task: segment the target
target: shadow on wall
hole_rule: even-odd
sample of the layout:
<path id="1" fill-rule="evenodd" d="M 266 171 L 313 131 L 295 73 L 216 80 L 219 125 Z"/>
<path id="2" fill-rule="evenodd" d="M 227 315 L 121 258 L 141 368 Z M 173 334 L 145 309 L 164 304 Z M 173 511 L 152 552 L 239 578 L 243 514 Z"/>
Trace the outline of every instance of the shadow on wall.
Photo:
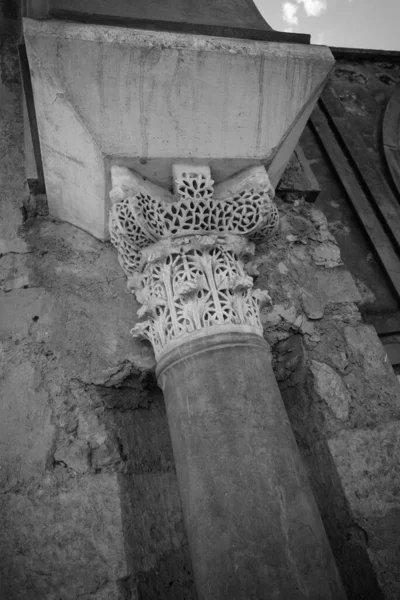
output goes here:
<path id="1" fill-rule="evenodd" d="M 336 562 L 344 583 L 349 600 L 384 600 L 384 596 L 380 588 L 368 555 L 368 534 L 352 517 L 350 508 L 345 496 L 341 481 L 326 441 L 319 441 L 311 448 L 305 449 L 301 452 L 309 474 L 311 484 L 335 558 Z"/>
<path id="2" fill-rule="evenodd" d="M 196 600 L 197 596 L 192 576 L 186 533 L 184 526 L 170 438 L 163 397 L 152 373 L 129 376 L 119 387 L 93 386 L 92 391 L 105 408 L 104 421 L 113 445 L 120 453 L 119 481 L 127 560 L 132 574 L 126 582 L 128 590 L 137 592 L 139 600 Z M 313 397 L 312 381 L 301 359 L 290 380 L 281 384 L 281 391 L 293 430 L 309 475 L 313 490 L 349 600 L 384 600 L 368 554 L 368 533 L 354 520 L 324 434 L 329 435 L 329 426 L 323 420 Z M 300 336 L 293 336 L 301 344 Z M 293 352 L 288 356 L 293 360 Z"/>
<path id="3" fill-rule="evenodd" d="M 0 0 L 0 13 L 4 19 L 8 19 L 17 20 L 18 18 L 18 0 Z"/>
<path id="4" fill-rule="evenodd" d="M 128 377 L 119 387 L 94 386 L 91 393 L 99 399 L 105 408 L 104 422 L 114 447 L 118 449 L 121 461 L 118 475 L 127 562 L 131 575 L 125 583 L 129 591 L 137 594 L 138 600 L 196 600 L 197 596 L 192 576 L 189 552 L 181 507 L 166 413 L 162 394 L 155 381 L 154 374 Z"/>
<path id="5" fill-rule="evenodd" d="M 275 366 L 281 393 L 298 446 L 310 479 L 311 484 L 331 547 L 348 596 L 348 600 L 385 600 L 379 585 L 368 553 L 368 534 L 355 520 L 346 497 L 340 477 L 328 446 L 328 440 L 332 433 L 329 423 L 315 395 L 312 377 L 306 363 L 304 347 L 300 335 L 295 335 L 278 345 L 282 357 Z M 281 376 L 286 367 L 290 375 L 287 379 Z"/>

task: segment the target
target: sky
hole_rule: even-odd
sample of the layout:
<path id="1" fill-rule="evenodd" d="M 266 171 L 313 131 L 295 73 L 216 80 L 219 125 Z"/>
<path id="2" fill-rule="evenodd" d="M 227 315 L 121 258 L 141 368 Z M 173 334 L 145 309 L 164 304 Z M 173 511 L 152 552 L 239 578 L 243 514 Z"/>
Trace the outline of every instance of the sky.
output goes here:
<path id="1" fill-rule="evenodd" d="M 331 46 L 394 50 L 400 51 L 400 0 L 253 0 L 261 13 L 272 28 L 279 31 L 288 31 L 311 34 L 311 43 Z"/>

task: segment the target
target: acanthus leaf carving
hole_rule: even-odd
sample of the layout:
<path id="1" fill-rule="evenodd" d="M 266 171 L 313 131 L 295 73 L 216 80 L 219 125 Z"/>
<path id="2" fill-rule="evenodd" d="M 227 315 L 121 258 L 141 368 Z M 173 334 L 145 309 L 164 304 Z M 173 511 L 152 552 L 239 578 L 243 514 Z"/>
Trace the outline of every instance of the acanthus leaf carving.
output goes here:
<path id="1" fill-rule="evenodd" d="M 140 177 L 119 167 L 119 182 L 115 184 L 111 193 L 113 204 L 110 214 L 111 240 L 118 250 L 120 264 L 128 277 L 128 286 L 142 305 L 138 312 L 138 316 L 147 318 L 133 328 L 132 335 L 147 338 L 152 343 L 157 358 L 169 342 L 198 330 L 214 325 L 235 324 L 250 325 L 262 334 L 258 308 L 269 299 L 267 292 L 252 289 L 254 283 L 245 268 L 245 263 L 254 253 L 254 240 L 268 238 L 277 230 L 278 212 L 273 201 L 273 191 L 264 168 L 256 167 L 245 172 L 241 178 L 236 176 L 215 191 L 208 167 L 174 165 L 175 196 L 152 184 L 147 185 Z"/>

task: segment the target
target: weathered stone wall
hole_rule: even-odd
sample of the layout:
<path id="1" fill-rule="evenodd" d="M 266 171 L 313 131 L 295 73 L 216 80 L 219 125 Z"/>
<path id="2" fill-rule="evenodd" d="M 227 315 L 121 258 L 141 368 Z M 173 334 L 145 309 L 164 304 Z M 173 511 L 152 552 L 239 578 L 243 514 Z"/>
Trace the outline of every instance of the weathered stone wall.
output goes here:
<path id="1" fill-rule="evenodd" d="M 40 216 L 25 187 L 21 90 L 14 37 L 0 36 L 0 185 L 2 200 L 0 204 L 0 301 L 1 383 L 0 454 L 1 459 L 0 598 L 7 600 L 81 599 L 112 600 L 132 598 L 188 599 L 195 598 L 163 400 L 151 373 L 155 363 L 150 352 L 133 341 L 128 331 L 135 322 L 137 306 L 128 291 L 114 249 L 72 226 Z"/>
<path id="2" fill-rule="evenodd" d="M 137 306 L 128 291 L 114 249 L 71 226 L 46 217 L 43 208 L 30 201 L 25 185 L 21 93 L 14 38 L 0 35 L 0 185 L 2 200 L 0 207 L 0 324 L 2 401 L 0 419 L 0 515 L 0 598 L 7 600 L 114 600 L 141 599 L 191 600 L 195 594 L 162 395 L 154 382 L 152 351 L 132 340 L 128 332 L 135 322 Z M 350 599 L 396 599 L 400 596 L 399 551 L 399 472 L 397 464 L 400 403 L 398 383 L 374 330 L 363 324 L 357 305 L 364 301 L 365 289 L 357 286 L 343 264 L 332 232 L 338 226 L 302 200 L 279 202 L 282 220 L 280 236 L 258 250 L 258 287 L 269 290 L 274 304 L 263 313 L 266 337 L 273 348 L 275 372 Z"/>
<path id="3" fill-rule="evenodd" d="M 281 203 L 281 233 L 268 248 L 259 248 L 259 277 L 256 284 L 269 289 L 274 305 L 264 313 L 265 334 L 273 349 L 275 371 L 294 432 L 308 471 L 330 541 L 350 599 L 397 599 L 400 595 L 400 572 L 398 558 L 400 550 L 400 514 L 398 500 L 400 477 L 398 463 L 400 436 L 400 388 L 387 356 L 374 329 L 364 324 L 358 306 L 363 300 L 364 287 L 358 289 L 351 275 L 342 263 L 340 252 L 327 220 L 319 210 L 301 200 Z"/>

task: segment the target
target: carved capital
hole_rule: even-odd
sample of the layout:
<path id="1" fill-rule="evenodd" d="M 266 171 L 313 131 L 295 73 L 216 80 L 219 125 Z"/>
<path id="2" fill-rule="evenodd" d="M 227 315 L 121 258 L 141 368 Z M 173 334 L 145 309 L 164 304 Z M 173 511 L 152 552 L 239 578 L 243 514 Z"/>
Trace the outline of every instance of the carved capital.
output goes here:
<path id="1" fill-rule="evenodd" d="M 111 240 L 117 249 L 121 266 L 128 277 L 128 286 L 142 305 L 137 314 L 146 319 L 137 324 L 131 333 L 151 340 L 157 358 L 168 343 L 193 332 L 213 325 L 251 325 L 262 335 L 262 328 L 259 317 L 260 304 L 270 299 L 267 292 L 252 291 L 252 278 L 246 273 L 245 263 L 254 254 L 254 241 L 266 239 L 276 231 L 278 223 L 278 211 L 272 200 L 274 194 L 264 167 L 254 167 L 215 187 L 208 167 L 175 165 L 173 169 L 175 194 L 146 181 L 127 169 L 115 167 L 112 174 L 114 185 L 110 195 L 113 205 L 110 212 L 110 226 Z"/>

